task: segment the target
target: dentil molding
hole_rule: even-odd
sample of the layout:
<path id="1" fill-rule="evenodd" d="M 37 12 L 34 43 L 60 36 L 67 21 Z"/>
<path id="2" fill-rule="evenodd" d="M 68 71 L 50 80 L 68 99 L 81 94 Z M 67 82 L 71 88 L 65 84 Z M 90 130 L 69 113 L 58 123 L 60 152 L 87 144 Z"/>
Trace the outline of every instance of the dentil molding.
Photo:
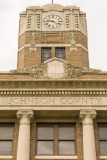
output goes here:
<path id="1" fill-rule="evenodd" d="M 74 96 L 85 95 L 83 96 L 87 95 L 90 96 L 88 95 L 93 96 L 99 96 L 97 95 L 102 96 L 106 96 L 107 94 L 107 90 L 69 90 L 71 89 L 67 90 L 63 89 L 64 90 L 57 90 L 59 89 L 55 90 L 54 89 L 52 90 L 42 90 L 44 89 L 40 90 L 41 89 L 37 90 L 32 89 L 34 90 L 24 90 L 20 89 L 18 90 L 4 90 L 0 91 L 0 95 L 2 96 L 2 95 L 6 96 L 4 95 L 30 95 L 28 96 L 35 95 L 47 95 L 45 96 L 52 95 L 63 95 L 61 96 L 66 95 L 64 96 L 71 95 L 76 95 Z"/>

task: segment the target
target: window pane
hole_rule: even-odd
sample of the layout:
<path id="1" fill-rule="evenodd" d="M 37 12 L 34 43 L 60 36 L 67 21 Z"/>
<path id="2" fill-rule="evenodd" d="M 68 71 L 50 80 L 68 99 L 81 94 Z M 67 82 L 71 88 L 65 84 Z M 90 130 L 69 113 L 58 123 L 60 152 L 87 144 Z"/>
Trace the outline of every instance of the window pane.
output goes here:
<path id="1" fill-rule="evenodd" d="M 41 126 L 43 127 L 39 126 L 38 129 L 38 139 L 53 139 L 53 127 L 49 126 L 45 127 L 47 126 Z"/>
<path id="2" fill-rule="evenodd" d="M 107 126 L 99 126 L 99 139 L 107 139 Z"/>
<path id="3" fill-rule="evenodd" d="M 42 155 L 46 154 L 51 155 L 53 154 L 53 141 L 38 141 L 37 144 L 37 154 L 42 154 Z"/>
<path id="4" fill-rule="evenodd" d="M 105 141 L 100 141 L 100 154 L 103 155 L 107 155 L 107 142 Z"/>
<path id="5" fill-rule="evenodd" d="M 13 139 L 13 127 L 11 126 L 1 126 L 0 129 L 0 139 Z"/>
<path id="6" fill-rule="evenodd" d="M 55 56 L 58 58 L 65 60 L 65 48 L 63 47 L 59 47 L 57 48 L 56 46 L 55 51 Z"/>
<path id="7" fill-rule="evenodd" d="M 0 154 L 2 155 L 5 154 L 3 155 L 8 155 L 12 154 L 12 141 L 0 141 Z"/>
<path id="8" fill-rule="evenodd" d="M 51 48 L 41 48 L 41 63 L 42 63 L 47 60 L 51 58 Z"/>
<path id="9" fill-rule="evenodd" d="M 74 127 L 72 126 L 66 126 L 62 127 L 64 126 L 59 126 L 59 139 L 74 139 Z"/>
<path id="10" fill-rule="evenodd" d="M 63 154 L 69 155 L 67 154 L 72 155 L 70 154 L 74 155 L 75 153 L 75 142 L 73 141 L 59 141 L 59 156 L 60 154 L 65 155 Z"/>

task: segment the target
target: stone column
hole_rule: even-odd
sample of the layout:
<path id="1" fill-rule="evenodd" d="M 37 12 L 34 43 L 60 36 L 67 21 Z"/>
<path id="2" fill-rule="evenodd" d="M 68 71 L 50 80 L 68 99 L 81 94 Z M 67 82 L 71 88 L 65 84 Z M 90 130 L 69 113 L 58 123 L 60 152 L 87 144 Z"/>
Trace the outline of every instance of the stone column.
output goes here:
<path id="1" fill-rule="evenodd" d="M 96 156 L 95 141 L 94 134 L 93 123 L 93 119 L 96 118 L 96 111 L 94 110 L 81 110 L 80 113 L 80 117 L 83 127 L 83 150 L 84 160 L 96 160 Z"/>
<path id="2" fill-rule="evenodd" d="M 32 122 L 33 118 L 33 111 L 31 110 L 18 110 L 17 114 L 17 118 L 18 118 L 20 124 L 19 131 L 18 143 L 17 156 L 17 160 L 29 160 L 30 150 L 30 123 Z"/>

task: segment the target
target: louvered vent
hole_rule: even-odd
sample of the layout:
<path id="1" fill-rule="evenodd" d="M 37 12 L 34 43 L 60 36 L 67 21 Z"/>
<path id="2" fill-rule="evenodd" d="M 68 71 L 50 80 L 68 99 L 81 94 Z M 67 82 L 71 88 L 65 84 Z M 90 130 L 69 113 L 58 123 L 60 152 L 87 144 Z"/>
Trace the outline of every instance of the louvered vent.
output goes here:
<path id="1" fill-rule="evenodd" d="M 87 34 L 87 25 L 86 18 L 81 16 L 80 19 L 81 27 L 81 31 L 85 34 Z"/>
<path id="2" fill-rule="evenodd" d="M 40 25 L 41 19 L 41 15 L 39 14 L 37 14 L 37 28 L 40 28 L 41 24 Z"/>
<path id="3" fill-rule="evenodd" d="M 78 14 L 75 14 L 75 28 L 79 28 L 79 18 Z"/>
<path id="4" fill-rule="evenodd" d="M 70 19 L 69 15 L 71 14 L 66 14 L 66 28 L 69 28 L 69 23 Z"/>
<path id="5" fill-rule="evenodd" d="M 26 21 L 25 17 L 21 17 L 19 21 L 19 35 L 23 34 L 25 30 L 26 22 Z"/>
<path id="6" fill-rule="evenodd" d="M 31 15 L 28 15 L 27 28 L 31 28 L 31 17 L 32 19 Z"/>

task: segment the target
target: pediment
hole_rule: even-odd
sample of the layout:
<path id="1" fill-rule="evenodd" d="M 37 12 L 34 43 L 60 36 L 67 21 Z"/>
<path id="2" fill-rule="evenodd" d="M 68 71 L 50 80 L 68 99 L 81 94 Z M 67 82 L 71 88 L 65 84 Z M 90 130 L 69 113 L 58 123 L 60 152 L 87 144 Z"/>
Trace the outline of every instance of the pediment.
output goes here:
<path id="1" fill-rule="evenodd" d="M 60 59 L 55 57 L 55 58 L 50 59 L 39 65 L 34 66 L 25 68 L 23 69 L 13 70 L 10 72 L 15 73 L 29 73 L 29 75 L 34 77 L 36 79 L 67 79 L 78 78 L 76 77 L 83 75 L 81 74 L 89 73 L 91 74 L 101 72 L 101 70 L 91 69 L 93 68 L 80 67 L 72 65 L 68 63 L 67 62 L 67 61 Z"/>
<path id="2" fill-rule="evenodd" d="M 55 58 L 50 59 L 44 62 L 44 64 L 47 64 L 47 77 L 52 78 L 56 78 L 54 79 L 59 78 L 60 78 L 64 77 L 65 73 L 64 75 L 65 72 L 64 67 L 66 63 L 67 65 L 67 62 L 66 61 L 55 57 Z"/>
<path id="3" fill-rule="evenodd" d="M 47 60 L 44 62 L 45 64 L 56 61 L 59 62 L 66 63 L 68 62 L 64 60 L 56 57 L 52 58 L 48 60 Z"/>

